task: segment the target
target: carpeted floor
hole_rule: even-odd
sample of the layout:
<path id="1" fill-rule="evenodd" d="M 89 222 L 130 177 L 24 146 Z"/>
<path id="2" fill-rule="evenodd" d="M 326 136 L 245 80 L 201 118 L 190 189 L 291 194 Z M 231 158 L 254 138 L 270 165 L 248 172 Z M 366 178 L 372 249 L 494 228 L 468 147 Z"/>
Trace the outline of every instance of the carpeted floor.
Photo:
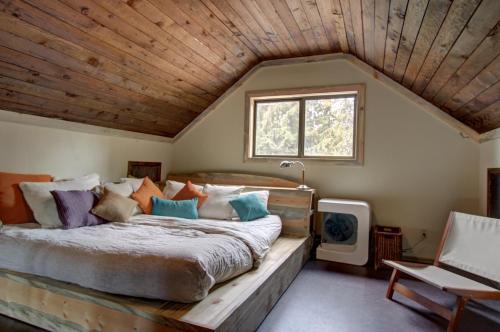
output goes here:
<path id="1" fill-rule="evenodd" d="M 309 261 L 261 325 L 258 332 L 330 331 L 369 332 L 381 331 L 386 332 L 446 331 L 447 321 L 396 293 L 392 302 L 385 297 L 390 271 L 376 272 L 365 268 L 323 261 Z M 500 302 L 489 301 L 489 302 L 473 302 L 468 305 L 460 323 L 459 332 L 472 331 L 481 332 L 500 331 Z M 455 298 L 423 283 L 411 280 L 400 280 L 403 284 L 407 285 L 436 301 L 450 306 L 454 304 Z"/>
<path id="2" fill-rule="evenodd" d="M 395 293 L 394 301 L 390 301 L 385 298 L 388 276 L 387 272 L 375 272 L 365 268 L 321 261 L 309 261 L 259 328 L 258 332 L 331 331 L 344 331 L 355 332 L 368 331 L 372 332 L 381 331 L 385 332 L 398 331 L 445 331 L 447 324 L 445 320 L 431 313 L 426 309 Z M 500 302 L 486 301 L 482 302 L 470 302 L 460 322 L 458 332 L 472 331 L 481 332 L 500 331 Z M 455 298 L 417 281 L 403 280 L 402 283 L 409 285 L 440 303 L 452 306 Z M 41 330 L 5 317 L 0 316 L 0 331 L 19 332 L 33 332 Z"/>

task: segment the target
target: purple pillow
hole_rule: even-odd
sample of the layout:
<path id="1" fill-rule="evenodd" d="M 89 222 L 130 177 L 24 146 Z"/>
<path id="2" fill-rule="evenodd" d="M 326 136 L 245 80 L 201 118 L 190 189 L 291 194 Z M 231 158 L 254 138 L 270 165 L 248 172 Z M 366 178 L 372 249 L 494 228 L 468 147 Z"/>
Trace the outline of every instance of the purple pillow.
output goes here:
<path id="1" fill-rule="evenodd" d="M 98 198 L 96 194 L 90 191 L 78 191 L 80 190 L 64 191 L 55 190 L 50 192 L 55 200 L 57 206 L 58 214 L 64 229 L 69 229 L 87 226 L 92 226 L 106 223 L 107 221 L 91 213 L 91 209 L 98 203 Z"/>

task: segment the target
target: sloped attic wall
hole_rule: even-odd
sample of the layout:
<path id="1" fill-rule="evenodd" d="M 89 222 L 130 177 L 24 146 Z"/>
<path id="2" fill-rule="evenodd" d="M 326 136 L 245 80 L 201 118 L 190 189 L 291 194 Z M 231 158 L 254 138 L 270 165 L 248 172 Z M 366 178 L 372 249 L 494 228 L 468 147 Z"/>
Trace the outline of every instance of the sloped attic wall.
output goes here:
<path id="1" fill-rule="evenodd" d="M 371 204 L 374 214 L 374 221 L 379 224 L 402 226 L 406 240 L 405 246 L 410 246 L 418 241 L 422 230 L 426 230 L 429 238 L 407 255 L 429 258 L 433 256 L 450 209 L 473 213 L 479 212 L 478 193 L 478 166 L 479 150 L 477 144 L 460 136 L 457 132 L 425 111 L 421 107 L 344 60 L 333 60 L 322 62 L 286 65 L 261 68 L 224 100 L 206 117 L 183 135 L 174 145 L 172 171 L 185 172 L 205 170 L 251 172 L 290 177 L 298 176 L 298 169 L 282 170 L 278 168 L 279 162 L 243 162 L 244 136 L 244 100 L 246 91 L 280 88 L 320 86 L 359 83 L 366 83 L 365 161 L 363 166 L 339 166 L 328 162 L 306 161 L 307 184 L 319 190 L 321 197 L 347 198 L 366 200 Z"/>
<path id="2" fill-rule="evenodd" d="M 20 173 L 43 173 L 50 174 L 58 178 L 76 177 L 95 172 L 99 174 L 103 181 L 116 181 L 127 175 L 127 169 L 128 161 L 155 161 L 162 162 L 162 176 L 165 177 L 170 168 L 172 146 L 163 137 L 155 137 L 138 133 L 127 132 L 58 120 L 0 111 L 0 171 Z"/>

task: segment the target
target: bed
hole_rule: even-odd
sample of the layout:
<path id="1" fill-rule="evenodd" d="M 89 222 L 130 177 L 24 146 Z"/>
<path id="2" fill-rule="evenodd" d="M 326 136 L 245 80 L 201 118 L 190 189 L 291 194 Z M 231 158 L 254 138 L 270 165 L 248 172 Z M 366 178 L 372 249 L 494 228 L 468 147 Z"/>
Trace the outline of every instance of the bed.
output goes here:
<path id="1" fill-rule="evenodd" d="M 269 209 L 273 215 L 248 223 L 207 220 L 187 220 L 165 217 L 137 216 L 128 222 L 102 225 L 74 232 L 8 227 L 3 230 L 0 252 L 9 252 L 0 258 L 0 313 L 13 317 L 50 330 L 65 331 L 169 331 L 173 330 L 250 331 L 256 328 L 299 271 L 308 256 L 310 245 L 309 228 L 314 191 L 299 191 L 293 188 L 296 183 L 286 180 L 250 175 L 211 173 L 199 173 L 168 177 L 179 182 L 191 179 L 194 183 L 237 184 L 247 185 L 246 190 L 270 190 Z M 132 240 L 138 236 L 143 238 L 134 244 Z"/>
<path id="2" fill-rule="evenodd" d="M 111 223 L 90 227 L 77 228 L 69 230 L 57 229 L 31 229 L 5 226 L 0 232 L 0 268 L 26 273 L 72 283 L 85 287 L 111 293 L 146 298 L 189 303 L 201 300 L 207 296 L 210 289 L 217 283 L 226 281 L 250 270 L 260 264 L 281 232 L 281 219 L 276 214 L 250 222 L 240 222 L 202 219 L 192 220 L 146 215 L 139 215 L 124 223 Z"/>

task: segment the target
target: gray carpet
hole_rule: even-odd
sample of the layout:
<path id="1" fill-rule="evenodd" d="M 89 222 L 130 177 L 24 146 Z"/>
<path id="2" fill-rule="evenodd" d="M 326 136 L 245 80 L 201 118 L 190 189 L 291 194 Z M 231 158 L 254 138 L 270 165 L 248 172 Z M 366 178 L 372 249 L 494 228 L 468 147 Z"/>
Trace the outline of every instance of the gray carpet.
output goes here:
<path id="1" fill-rule="evenodd" d="M 393 302 L 385 298 L 389 275 L 389 271 L 377 272 L 360 267 L 322 261 L 309 261 L 261 325 L 258 332 L 329 331 L 369 332 L 380 331 L 386 332 L 435 331 L 446 331 L 447 321 L 396 293 Z M 500 301 L 471 302 L 464 313 L 458 331 L 496 332 L 500 331 Z M 454 304 L 455 298 L 423 283 L 411 280 L 401 280 L 402 283 L 415 289 L 439 303 L 450 306 Z"/>
<path id="2" fill-rule="evenodd" d="M 375 272 L 365 268 L 320 261 L 309 261 L 259 328 L 258 332 L 328 331 L 371 332 L 382 331 L 386 332 L 397 331 L 446 331 L 447 322 L 411 301 L 395 293 L 394 301 L 390 301 L 385 298 L 388 276 L 387 272 Z M 495 332 L 500 331 L 500 301 L 470 302 L 460 322 L 458 331 Z M 443 304 L 450 305 L 454 303 L 455 298 L 417 281 L 403 280 L 402 282 L 435 300 Z M 41 330 L 0 315 L 0 331 L 21 332 L 33 332 Z"/>

